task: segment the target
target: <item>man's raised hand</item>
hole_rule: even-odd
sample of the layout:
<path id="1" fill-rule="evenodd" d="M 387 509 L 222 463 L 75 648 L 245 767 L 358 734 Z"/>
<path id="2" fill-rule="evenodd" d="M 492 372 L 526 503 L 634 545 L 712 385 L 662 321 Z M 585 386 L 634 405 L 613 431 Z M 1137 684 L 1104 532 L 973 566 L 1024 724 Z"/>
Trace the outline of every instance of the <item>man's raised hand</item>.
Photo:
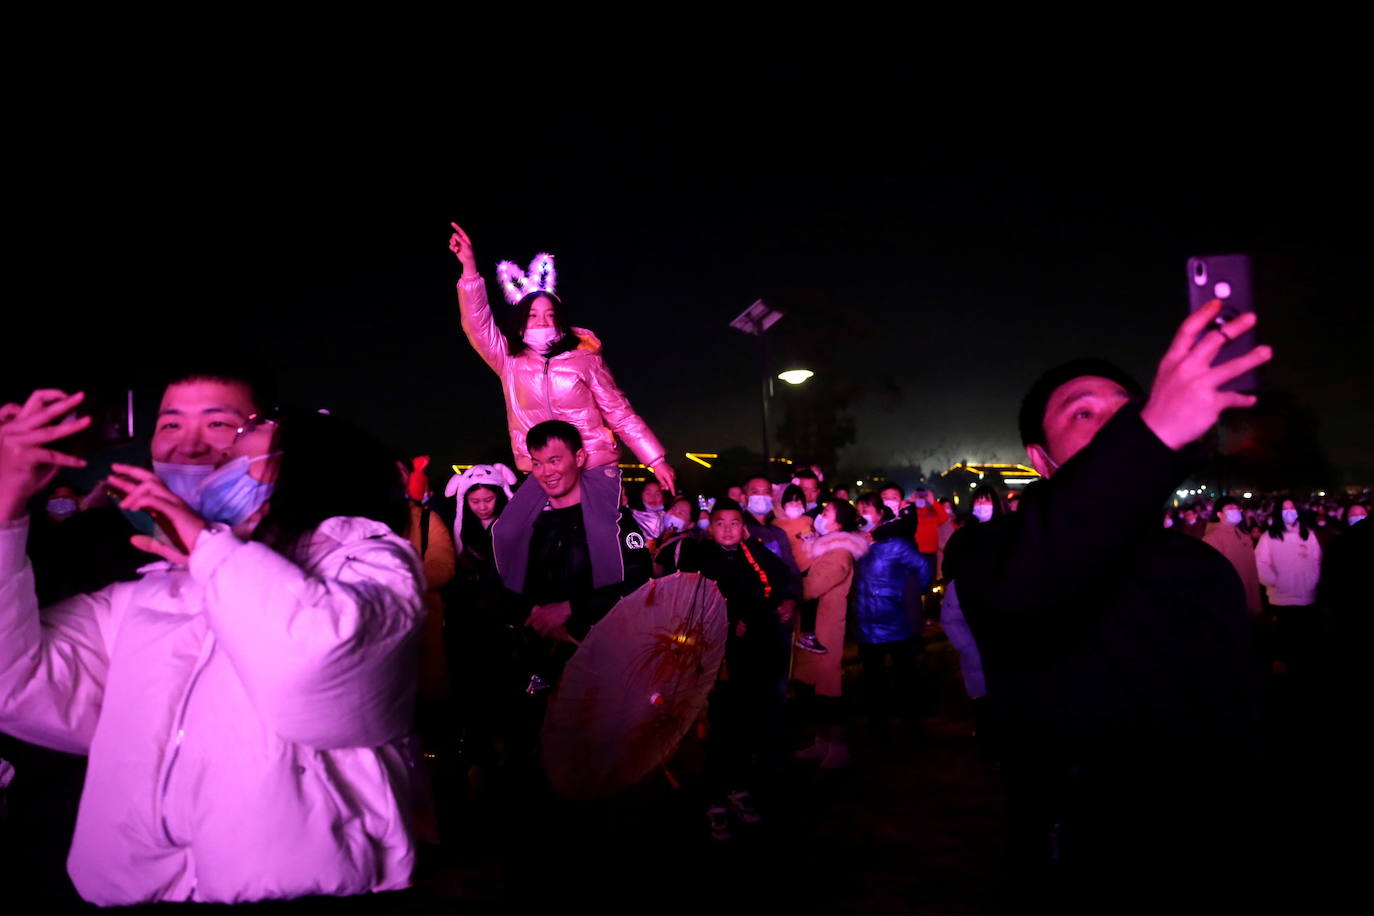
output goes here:
<path id="1" fill-rule="evenodd" d="M 1225 343 L 1254 326 L 1257 317 L 1251 311 L 1202 333 L 1216 318 L 1222 307 L 1221 300 L 1213 300 L 1183 321 L 1160 364 L 1148 399 L 1141 413 L 1141 418 L 1166 446 L 1176 450 L 1202 437 L 1216 422 L 1224 408 L 1253 406 L 1257 399 L 1254 395 L 1220 390 L 1221 386 L 1272 358 L 1272 348 L 1260 345 L 1247 353 L 1216 366 L 1211 364 Z"/>
<path id="2" fill-rule="evenodd" d="M 85 429 L 91 422 L 90 417 L 65 418 L 85 397 L 81 392 L 69 395 L 57 389 L 41 389 L 32 393 L 24 405 L 7 404 L 0 408 L 0 521 L 13 521 L 23 517 L 29 500 L 52 481 L 63 467 L 84 467 L 86 463 L 83 459 L 46 447 L 50 443 Z"/>

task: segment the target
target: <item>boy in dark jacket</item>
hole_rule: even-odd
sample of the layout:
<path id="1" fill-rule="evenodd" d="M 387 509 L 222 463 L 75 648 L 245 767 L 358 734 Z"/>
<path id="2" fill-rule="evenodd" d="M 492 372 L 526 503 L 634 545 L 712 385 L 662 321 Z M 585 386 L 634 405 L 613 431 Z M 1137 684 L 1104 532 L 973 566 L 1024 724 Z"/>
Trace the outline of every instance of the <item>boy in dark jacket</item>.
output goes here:
<path id="1" fill-rule="evenodd" d="M 790 629 L 798 585 L 787 567 L 760 540 L 749 538 L 742 508 L 735 502 L 723 498 L 713 506 L 708 539 L 687 542 L 669 561 L 673 570 L 698 572 L 715 582 L 726 600 L 729 625 L 725 669 L 710 702 L 710 733 L 707 745 L 706 778 L 710 802 L 708 821 L 713 839 L 730 839 L 730 814 L 743 823 L 755 823 L 760 819 L 750 791 L 760 780 L 759 758 L 772 751 L 780 722 L 780 682 L 786 671 Z"/>

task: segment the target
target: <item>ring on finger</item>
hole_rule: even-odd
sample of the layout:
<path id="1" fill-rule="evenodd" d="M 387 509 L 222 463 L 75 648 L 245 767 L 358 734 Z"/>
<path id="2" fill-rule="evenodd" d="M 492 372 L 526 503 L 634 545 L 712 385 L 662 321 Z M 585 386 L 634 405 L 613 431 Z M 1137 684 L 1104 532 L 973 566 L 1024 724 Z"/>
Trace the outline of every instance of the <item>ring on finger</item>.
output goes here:
<path id="1" fill-rule="evenodd" d="M 1226 334 L 1225 330 L 1220 326 L 1218 326 L 1213 329 L 1222 336 L 1224 340 L 1228 342 L 1228 343 L 1233 341 L 1233 338 Z"/>

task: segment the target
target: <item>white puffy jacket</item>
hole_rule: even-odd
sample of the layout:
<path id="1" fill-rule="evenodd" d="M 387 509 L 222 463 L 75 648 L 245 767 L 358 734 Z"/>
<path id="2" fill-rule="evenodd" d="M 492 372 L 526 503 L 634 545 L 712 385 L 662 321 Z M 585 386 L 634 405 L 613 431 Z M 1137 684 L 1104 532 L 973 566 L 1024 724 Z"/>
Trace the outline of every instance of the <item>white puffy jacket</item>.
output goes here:
<path id="1" fill-rule="evenodd" d="M 187 569 L 161 562 L 145 567 L 141 578 L 38 610 L 26 552 L 27 522 L 0 528 L 0 728 L 26 741 L 90 756 L 68 868 L 81 897 L 104 906 L 168 900 L 232 902 L 313 894 L 342 895 L 407 887 L 415 853 L 407 830 L 411 764 L 403 742 L 411 727 L 423 579 L 414 549 L 382 524 L 365 519 L 338 517 L 325 521 L 312 536 L 301 567 L 261 544 L 241 541 L 223 525 L 212 526 L 198 538 Z"/>
<path id="2" fill-rule="evenodd" d="M 1270 604 L 1276 606 L 1302 606 L 1315 604 L 1321 569 L 1321 549 L 1315 534 L 1310 531 L 1306 540 L 1301 539 L 1299 531 L 1287 528 L 1279 541 L 1266 532 L 1260 538 L 1254 550 L 1259 581 L 1266 587 Z"/>

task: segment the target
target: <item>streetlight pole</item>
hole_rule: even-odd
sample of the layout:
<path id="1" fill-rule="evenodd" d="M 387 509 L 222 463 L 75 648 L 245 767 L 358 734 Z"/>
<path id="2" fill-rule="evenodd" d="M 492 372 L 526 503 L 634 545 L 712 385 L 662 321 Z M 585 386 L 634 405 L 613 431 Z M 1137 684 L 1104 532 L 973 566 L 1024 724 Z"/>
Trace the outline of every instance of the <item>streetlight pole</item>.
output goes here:
<path id="1" fill-rule="evenodd" d="M 774 324 L 783 317 L 783 313 L 769 306 L 762 300 L 757 300 L 730 323 L 730 327 L 758 338 L 760 343 L 761 377 L 761 412 L 763 456 L 767 467 L 771 459 L 769 443 L 769 401 L 771 394 L 772 381 L 769 369 L 770 356 L 766 332 Z"/>
<path id="2" fill-rule="evenodd" d="M 769 428 L 770 424 L 769 409 L 769 404 L 772 394 L 772 375 L 769 369 L 770 363 L 770 354 L 766 334 L 760 332 L 759 337 L 760 342 L 762 374 L 761 384 L 762 441 L 764 464 L 765 470 L 769 467 L 771 460 L 769 440 Z"/>

